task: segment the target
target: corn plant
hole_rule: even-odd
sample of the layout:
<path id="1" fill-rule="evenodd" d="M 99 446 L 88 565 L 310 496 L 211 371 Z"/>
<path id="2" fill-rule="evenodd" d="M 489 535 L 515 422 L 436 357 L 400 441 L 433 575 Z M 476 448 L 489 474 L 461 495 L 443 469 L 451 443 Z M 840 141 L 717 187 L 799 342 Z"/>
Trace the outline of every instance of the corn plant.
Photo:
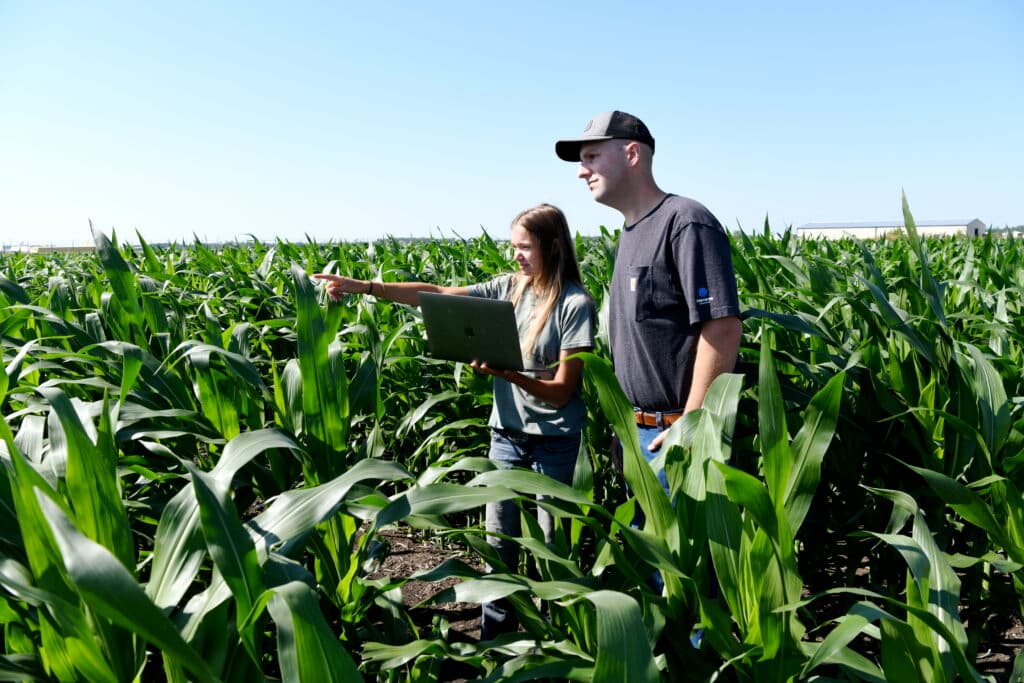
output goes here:
<path id="1" fill-rule="evenodd" d="M 572 487 L 526 472 L 497 472 L 485 458 L 485 423 L 491 400 L 489 379 L 426 355 L 416 309 L 363 297 L 328 303 L 307 274 L 322 269 L 367 278 L 465 284 L 509 269 L 507 245 L 489 236 L 366 243 L 180 244 L 127 246 L 94 230 L 94 254 L 0 254 L 0 350 L 3 368 L 0 509 L 11 523 L 0 526 L 0 677 L 49 680 L 263 680 L 438 680 L 444 659 L 460 661 L 488 682 L 550 677 L 578 680 L 668 680 L 721 679 L 978 680 L 970 662 L 989 633 L 988 618 L 1021 608 L 1024 417 L 1024 275 L 1019 241 L 919 238 L 906 206 L 906 236 L 871 242 L 814 242 L 770 231 L 733 236 L 745 331 L 738 371 L 714 386 L 704 407 L 672 428 L 661 458 L 672 488 L 667 497 L 631 441 L 632 415 L 612 375 L 602 334 L 585 371 L 589 423 Z M 443 620 L 418 631 L 399 591 L 409 579 L 460 581 L 423 604 L 508 598 L 519 613 L 524 631 L 477 644 L 454 638 Z M 367 578 L 386 550 L 379 532 L 410 527 L 495 567 L 485 575 L 456 559 L 403 576 Z M 479 523 L 483 501 L 511 499 L 521 508 L 523 563 L 505 567 L 494 554 Z M 599 237 L 576 239 L 577 253 L 603 328 L 616 234 L 602 227 Z M 614 471 L 606 452 L 613 430 L 626 442 L 625 473 Z M 554 539 L 546 542 L 532 511 L 539 504 L 560 521 Z M 687 644 L 697 627 L 705 634 L 699 650 Z M 650 588 L 653 571 L 665 579 L 664 593 Z"/>

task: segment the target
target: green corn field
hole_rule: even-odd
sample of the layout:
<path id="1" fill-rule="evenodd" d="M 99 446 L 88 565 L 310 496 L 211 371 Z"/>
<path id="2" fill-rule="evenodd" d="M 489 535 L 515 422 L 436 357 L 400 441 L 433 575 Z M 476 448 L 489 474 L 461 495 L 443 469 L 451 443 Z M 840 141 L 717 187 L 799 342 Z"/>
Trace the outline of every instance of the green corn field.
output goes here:
<path id="1" fill-rule="evenodd" d="M 672 496 L 667 497 L 638 449 L 630 406 L 614 378 L 604 337 L 585 359 L 585 392 L 590 419 L 571 488 L 529 471 L 497 471 L 487 459 L 491 381 L 467 367 L 428 356 L 417 309 L 359 296 L 332 303 L 309 274 L 326 270 L 364 278 L 467 284 L 512 269 L 506 244 L 488 237 L 418 241 L 149 246 L 140 234 L 136 248 L 96 229 L 94 253 L 0 254 L 0 461 L 0 681 L 445 682 L 452 674 L 478 681 L 947 681 L 1024 680 L 1024 656 L 993 673 L 978 664 L 1009 623 L 1019 623 L 1024 596 L 1024 243 L 1011 239 L 919 238 L 905 202 L 906 232 L 898 238 L 870 242 L 798 240 L 792 232 L 732 235 L 745 334 L 738 368 L 715 383 L 703 407 L 673 425 L 663 450 Z M 400 592 L 412 580 L 447 583 L 427 603 L 512 601 L 524 630 L 490 641 L 455 638 L 442 617 L 423 628 Z M 481 521 L 485 502 L 513 498 L 523 510 L 522 565 L 506 567 L 489 546 Z M 376 574 L 395 529 L 460 552 L 441 564 L 394 577 Z M 613 264 L 616 233 L 602 228 L 600 236 L 576 238 L 585 284 L 601 308 Z M 540 504 L 563 523 L 548 545 L 531 510 Z M 611 466 L 607 450 L 614 431 L 624 443 L 622 474 Z M 654 593 L 646 581 L 655 569 L 666 579 L 664 593 Z M 637 507 L 646 514 L 643 528 L 630 527 Z M 696 649 L 689 638 L 700 627 L 704 638 Z"/>

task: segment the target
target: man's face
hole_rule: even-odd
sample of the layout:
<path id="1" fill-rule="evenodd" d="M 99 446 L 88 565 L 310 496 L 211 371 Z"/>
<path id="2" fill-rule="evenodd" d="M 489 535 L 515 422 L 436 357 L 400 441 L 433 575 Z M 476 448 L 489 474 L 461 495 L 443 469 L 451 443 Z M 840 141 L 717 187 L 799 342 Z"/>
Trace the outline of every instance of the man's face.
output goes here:
<path id="1" fill-rule="evenodd" d="M 594 199 L 599 202 L 614 207 L 615 199 L 621 189 L 627 166 L 624 141 L 615 139 L 586 143 L 581 148 L 578 176 L 585 181 Z"/>

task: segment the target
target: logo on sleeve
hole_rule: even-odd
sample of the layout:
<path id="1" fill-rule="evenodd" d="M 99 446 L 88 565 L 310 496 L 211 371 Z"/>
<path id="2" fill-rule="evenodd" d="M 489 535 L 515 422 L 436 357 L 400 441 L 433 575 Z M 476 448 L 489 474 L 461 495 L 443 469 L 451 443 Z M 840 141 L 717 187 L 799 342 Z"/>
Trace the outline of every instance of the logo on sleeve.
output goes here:
<path id="1" fill-rule="evenodd" d="M 710 294 L 709 290 L 705 287 L 700 287 L 697 292 L 698 296 L 696 302 L 699 305 L 706 305 L 712 303 L 714 299 Z"/>

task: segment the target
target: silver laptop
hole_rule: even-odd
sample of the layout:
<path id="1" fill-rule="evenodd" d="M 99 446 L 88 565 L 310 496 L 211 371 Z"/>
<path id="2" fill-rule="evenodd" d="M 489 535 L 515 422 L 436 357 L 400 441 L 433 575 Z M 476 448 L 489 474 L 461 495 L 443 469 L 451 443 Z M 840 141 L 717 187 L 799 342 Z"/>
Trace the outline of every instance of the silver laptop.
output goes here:
<path id="1" fill-rule="evenodd" d="M 484 362 L 492 368 L 512 370 L 542 370 L 538 367 L 528 368 L 524 366 L 513 306 L 510 301 L 479 297 L 421 292 L 419 298 L 428 344 L 428 353 L 438 358 L 469 363 L 472 359 Z"/>

